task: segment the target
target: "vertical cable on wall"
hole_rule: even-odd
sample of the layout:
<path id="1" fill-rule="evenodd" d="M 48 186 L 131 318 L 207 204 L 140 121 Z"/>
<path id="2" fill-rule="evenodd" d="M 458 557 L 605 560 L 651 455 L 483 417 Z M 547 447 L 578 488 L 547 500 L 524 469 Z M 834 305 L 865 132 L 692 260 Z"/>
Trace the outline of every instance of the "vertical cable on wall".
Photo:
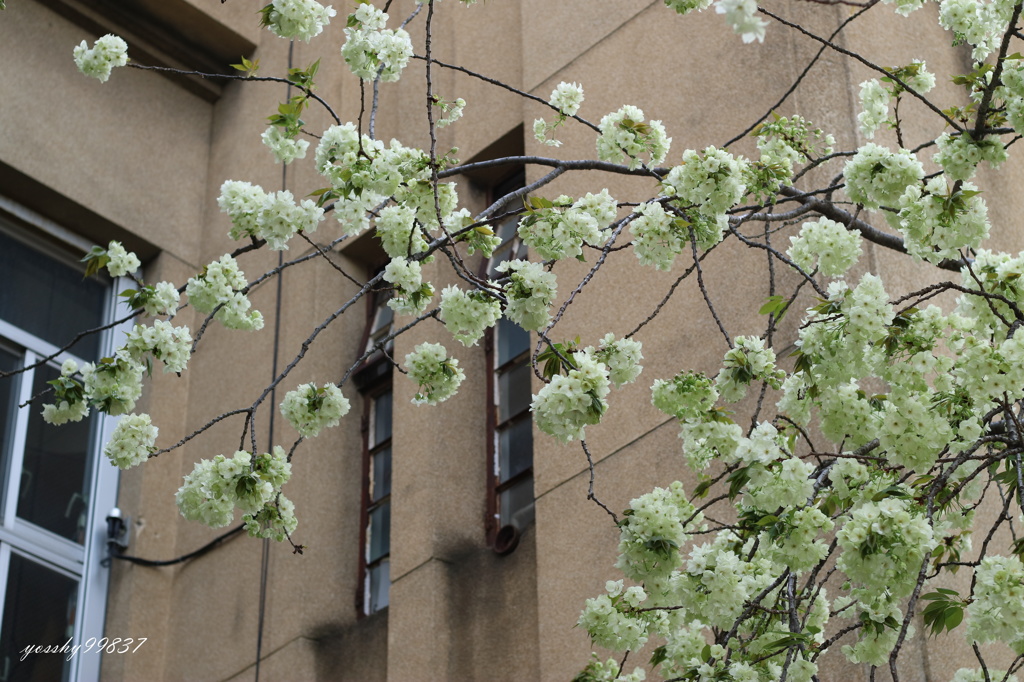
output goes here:
<path id="1" fill-rule="evenodd" d="M 259 682 L 261 663 L 269 563 L 269 538 L 264 538 L 262 546 L 258 625 L 255 671 L 255 682 Z M 283 251 L 278 251 L 278 271 L 276 281 L 274 331 L 271 382 L 277 377 L 280 338 L 282 299 L 282 283 L 283 273 L 280 269 L 283 264 Z M 271 390 L 269 403 L 271 407 L 268 420 L 269 424 L 268 443 L 273 443 L 276 408 L 276 385 Z M 281 190 L 287 190 L 287 164 L 282 163 Z M 293 68 L 294 39 L 289 44 L 287 69 Z M 289 82 L 286 86 L 286 102 L 291 98 L 291 85 Z"/>

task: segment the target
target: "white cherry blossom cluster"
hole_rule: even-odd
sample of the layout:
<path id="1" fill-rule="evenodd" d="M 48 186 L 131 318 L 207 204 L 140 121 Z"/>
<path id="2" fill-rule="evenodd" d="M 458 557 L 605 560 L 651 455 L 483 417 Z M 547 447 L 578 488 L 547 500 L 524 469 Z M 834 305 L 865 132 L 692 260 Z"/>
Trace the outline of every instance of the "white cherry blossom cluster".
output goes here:
<path id="1" fill-rule="evenodd" d="M 704 375 L 696 372 L 689 371 L 679 373 L 669 381 L 657 379 L 651 387 L 652 395 L 652 404 L 658 409 L 680 420 L 699 418 L 713 408 L 719 396 L 713 381 Z"/>
<path id="2" fill-rule="evenodd" d="M 974 176 L 979 163 L 986 161 L 994 168 L 998 168 L 1008 157 L 1005 147 L 998 135 L 990 135 L 976 141 L 967 133 L 954 136 L 944 132 L 936 140 L 938 151 L 933 157 L 934 161 L 940 165 L 948 176 L 954 180 L 969 180 Z"/>
<path id="3" fill-rule="evenodd" d="M 261 10 L 263 24 L 276 35 L 283 38 L 303 40 L 307 42 L 321 33 L 332 17 L 336 16 L 336 11 L 330 6 L 325 7 L 314 0 L 272 0 L 272 2 Z"/>
<path id="4" fill-rule="evenodd" d="M 600 160 L 615 163 L 625 163 L 631 171 L 642 164 L 641 154 L 649 154 L 649 164 L 660 164 L 667 155 L 671 142 L 660 120 L 646 122 L 643 110 L 631 105 L 625 105 L 617 111 L 604 116 L 599 124 L 601 134 L 597 141 L 597 152 Z"/>
<path id="5" fill-rule="evenodd" d="M 588 351 L 579 351 L 572 354 L 572 363 L 576 366 L 565 374 L 558 374 L 534 396 L 531 405 L 535 423 L 540 430 L 563 442 L 585 438 L 585 426 L 599 423 L 607 407 L 606 397 L 610 390 L 608 368 L 597 360 Z"/>
<path id="6" fill-rule="evenodd" d="M 748 163 L 745 159 L 733 157 L 729 152 L 708 146 L 701 154 L 694 150 L 685 150 L 681 164 L 672 168 L 663 181 L 663 190 L 667 195 L 678 197 L 682 204 L 695 207 L 697 213 L 709 218 L 715 219 L 737 204 L 744 196 L 746 189 L 744 176 Z"/>
<path id="7" fill-rule="evenodd" d="M 975 570 L 975 585 L 972 602 L 967 608 L 969 618 L 967 636 L 974 641 L 981 643 L 996 641 L 1008 642 L 1016 651 L 1024 647 L 1024 565 L 1018 557 L 992 555 L 984 558 Z"/>
<path id="8" fill-rule="evenodd" d="M 794 167 L 807 161 L 810 156 L 826 155 L 832 153 L 835 140 L 831 134 L 826 134 L 819 128 L 813 128 L 808 120 L 798 115 L 787 117 L 780 117 L 776 115 L 773 120 L 762 123 L 754 132 L 763 163 L 780 163 L 784 165 L 786 174 L 791 174 Z"/>
<path id="9" fill-rule="evenodd" d="M 305 158 L 309 145 L 309 141 L 288 136 L 278 126 L 269 126 L 261 136 L 264 144 L 273 154 L 276 161 L 287 165 L 297 159 Z"/>
<path id="10" fill-rule="evenodd" d="M 909 150 L 901 149 L 895 153 L 885 147 L 872 143 L 867 143 L 858 150 L 856 154 L 845 166 L 844 175 L 846 182 L 846 192 L 854 202 L 862 204 L 867 208 L 876 209 L 882 206 L 895 207 L 908 186 L 919 182 L 924 176 L 923 166 Z"/>
<path id="11" fill-rule="evenodd" d="M 189 279 L 186 288 L 186 292 L 193 307 L 200 313 L 209 314 L 216 310 L 214 317 L 226 327 L 232 329 L 258 330 L 263 327 L 263 317 L 259 311 L 250 311 L 251 303 L 243 292 L 247 285 L 244 275 L 234 258 L 226 254 L 218 260 L 207 265 L 203 272 Z"/>
<path id="12" fill-rule="evenodd" d="M 222 211 L 231 216 L 232 226 L 229 235 L 233 240 L 249 236 L 265 240 L 271 250 L 288 250 L 288 239 L 300 231 L 307 233 L 314 232 L 323 219 L 324 211 L 308 198 L 296 203 L 293 194 L 288 190 L 266 193 L 258 186 L 245 182 L 229 180 L 222 184 L 218 204 Z"/>
<path id="13" fill-rule="evenodd" d="M 800 268 L 809 273 L 816 268 L 823 274 L 830 277 L 840 277 L 857 262 L 862 252 L 860 235 L 841 224 L 825 218 L 803 223 L 799 235 L 790 237 L 791 245 L 787 254 Z"/>
<path id="14" fill-rule="evenodd" d="M 699 530 L 704 518 L 687 498 L 682 483 L 676 481 L 666 488 L 657 487 L 652 491 L 630 501 L 629 509 L 620 524 L 619 558 L 616 565 L 629 580 L 646 583 L 658 578 L 665 578 L 682 565 L 683 561 L 680 553 L 694 531 Z"/>
<path id="15" fill-rule="evenodd" d="M 237 451 L 231 459 L 219 454 L 211 460 L 201 460 L 185 478 L 176 495 L 176 502 L 182 516 L 188 520 L 201 522 L 213 528 L 223 527 L 232 521 L 236 507 L 246 514 L 257 514 L 280 493 L 281 486 L 288 481 L 291 475 L 291 466 L 283 449 L 279 446 L 274 446 L 272 453 L 264 453 L 254 457 L 248 451 Z"/>
<path id="16" fill-rule="evenodd" d="M 900 200 L 899 227 L 904 236 L 904 242 L 908 252 L 916 257 L 936 263 L 944 259 L 958 259 L 960 248 L 976 249 L 981 242 L 988 237 L 990 225 L 988 219 L 987 206 L 973 183 L 961 183 L 955 191 L 949 187 L 945 175 L 939 175 L 928 181 L 923 188 L 916 184 L 909 185 Z"/>
<path id="17" fill-rule="evenodd" d="M 867 501 L 853 511 L 835 534 L 842 552 L 836 565 L 853 581 L 867 587 L 869 593 L 880 587 L 896 599 L 909 595 L 915 583 L 923 557 L 937 545 L 937 539 L 923 509 L 910 500 L 893 497 L 886 497 L 877 502 Z M 910 497 L 906 490 L 903 495 Z"/>
<path id="18" fill-rule="evenodd" d="M 146 461 L 155 450 L 155 443 L 158 433 L 158 428 L 152 425 L 151 419 L 148 414 L 129 414 L 121 417 L 109 441 L 104 447 L 104 453 L 110 460 L 112 464 L 122 469 L 127 469 L 138 465 Z"/>
<path id="19" fill-rule="evenodd" d="M 735 402 L 743 398 L 750 383 L 754 381 L 762 381 L 775 388 L 779 388 L 786 372 L 775 368 L 776 355 L 771 348 L 766 348 L 762 339 L 755 337 L 738 336 L 734 341 L 734 347 L 725 354 L 721 370 L 716 380 L 716 386 L 723 400 Z"/>
<path id="20" fill-rule="evenodd" d="M 386 206 L 380 211 L 375 223 L 377 235 L 385 252 L 392 258 L 406 257 L 426 251 L 428 246 L 420 227 L 416 225 L 414 209 L 404 205 Z"/>
<path id="21" fill-rule="evenodd" d="M 341 50 L 342 56 L 354 74 L 363 80 L 372 81 L 378 78 L 384 82 L 393 82 L 399 79 L 403 70 L 414 53 L 410 36 L 405 30 L 400 28 L 395 30 L 384 28 L 389 16 L 369 3 L 361 2 L 355 13 L 349 16 L 349 26 L 345 28 L 346 41 Z"/>
<path id="22" fill-rule="evenodd" d="M 438 128 L 443 128 L 448 126 L 460 119 L 463 115 L 466 102 L 463 98 L 458 98 L 450 102 L 436 97 L 434 104 L 440 108 L 444 115 L 434 122 Z"/>
<path id="23" fill-rule="evenodd" d="M 811 506 L 796 509 L 784 516 L 784 527 L 780 532 L 762 531 L 760 538 L 765 547 L 770 547 L 773 561 L 785 565 L 791 570 L 797 573 L 808 571 L 817 565 L 828 555 L 828 547 L 822 538 L 833 530 L 835 523 L 817 507 Z"/>
<path id="24" fill-rule="evenodd" d="M 243 519 L 247 533 L 251 537 L 269 538 L 281 543 L 296 530 L 298 522 L 294 512 L 294 504 L 282 494 L 278 493 L 274 500 L 269 501 L 258 511 L 244 515 Z"/>
<path id="25" fill-rule="evenodd" d="M 71 421 L 77 422 L 89 414 L 89 405 L 113 416 L 121 415 L 132 411 L 142 391 L 142 376 L 145 368 L 131 357 L 126 350 L 120 349 L 112 356 L 93 363 L 85 363 L 81 369 L 81 383 L 76 377 L 79 368 L 74 360 L 68 360 L 63 363 L 60 377 L 54 385 L 55 403 L 43 405 L 42 416 L 47 423 L 58 425 Z"/>
<path id="26" fill-rule="evenodd" d="M 142 307 L 148 316 L 172 316 L 176 314 L 180 298 L 180 294 L 171 282 L 161 281 L 151 287 L 144 287 L 145 292 L 143 296 Z"/>
<path id="27" fill-rule="evenodd" d="M 997 48 L 1012 14 L 1013 4 L 1006 2 L 986 2 L 978 0 L 943 0 L 939 7 L 939 22 L 942 27 L 948 29 L 974 47 L 971 55 L 974 60 L 983 60 Z"/>
<path id="28" fill-rule="evenodd" d="M 383 279 L 395 286 L 395 294 L 388 300 L 387 305 L 398 314 L 411 315 L 420 315 L 430 303 L 434 290 L 431 284 L 422 281 L 422 269 L 419 261 L 410 261 L 400 256 L 392 259 L 385 268 Z"/>
<path id="29" fill-rule="evenodd" d="M 633 673 L 623 674 L 616 659 L 610 658 L 603 662 L 598 658 L 596 654 L 592 654 L 592 659 L 577 678 L 586 680 L 590 682 L 644 682 L 647 673 L 641 668 L 634 668 Z"/>
<path id="30" fill-rule="evenodd" d="M 335 384 L 330 383 L 318 388 L 315 383 L 302 384 L 294 390 L 288 392 L 280 405 L 281 413 L 297 432 L 306 439 L 318 436 L 321 430 L 338 425 L 339 421 L 350 411 L 350 403 Z"/>
<path id="31" fill-rule="evenodd" d="M 1018 134 L 1024 133 L 1024 67 L 1016 66 L 1007 62 L 1002 73 L 1001 84 L 996 91 L 996 96 L 1004 100 L 1007 118 L 1010 124 Z"/>
<path id="32" fill-rule="evenodd" d="M 507 301 L 505 309 L 505 316 L 527 331 L 542 330 L 551 320 L 549 308 L 557 293 L 557 283 L 555 274 L 545 271 L 541 264 L 517 259 L 513 259 L 500 264 L 494 269 L 507 275 L 509 279 L 504 291 Z"/>
<path id="33" fill-rule="evenodd" d="M 495 325 L 501 315 L 501 303 L 497 297 L 478 290 L 466 291 L 450 285 L 441 292 L 440 316 L 449 332 L 466 347 L 475 345 L 487 329 Z"/>
<path id="34" fill-rule="evenodd" d="M 78 68 L 84 75 L 96 78 L 101 82 L 107 81 L 113 68 L 126 65 L 128 61 L 127 52 L 128 47 L 126 42 L 118 36 L 111 34 L 107 34 L 98 39 L 90 49 L 85 41 L 74 48 L 74 60 Z"/>
<path id="35" fill-rule="evenodd" d="M 606 594 L 587 600 L 578 622 L 579 626 L 586 630 L 595 644 L 613 651 L 621 651 L 642 647 L 648 639 L 647 623 L 640 613 L 634 613 L 630 610 L 636 607 L 648 597 L 642 587 L 632 586 L 623 591 L 623 581 L 609 581 L 606 585 Z"/>
<path id="36" fill-rule="evenodd" d="M 431 230 L 438 227 L 438 212 L 443 222 L 447 222 L 452 214 L 457 210 L 458 196 L 455 183 L 438 183 L 435 194 L 434 184 L 428 179 L 422 180 L 410 181 L 398 188 L 394 194 L 395 200 L 404 207 L 408 207 L 415 210 L 415 219 Z"/>
<path id="37" fill-rule="evenodd" d="M 122 349 L 116 352 L 114 356 L 103 359 L 95 363 L 87 363 L 82 366 L 81 371 L 85 396 L 89 403 L 105 413 L 115 416 L 131 412 L 142 393 L 142 378 L 145 368 L 130 357 L 126 350 Z"/>
<path id="38" fill-rule="evenodd" d="M 572 83 L 562 81 L 558 84 L 551 94 L 549 100 L 549 104 L 559 110 L 560 113 L 566 116 L 574 116 L 578 111 L 584 99 L 584 94 L 582 86 L 574 82 Z"/>
<path id="39" fill-rule="evenodd" d="M 632 243 L 634 254 L 642 265 L 652 265 L 658 270 L 669 271 L 674 263 L 676 256 L 680 254 L 688 238 L 686 221 L 667 212 L 660 202 L 647 202 L 636 209 L 638 216 L 630 224 L 630 232 L 635 239 Z"/>
<path id="40" fill-rule="evenodd" d="M 888 122 L 888 113 L 889 93 L 876 78 L 861 82 L 859 97 L 862 110 L 857 116 L 861 132 L 867 139 L 873 139 L 877 129 Z"/>
<path id="41" fill-rule="evenodd" d="M 150 326 L 136 324 L 131 332 L 127 333 L 127 339 L 124 347 L 132 359 L 141 364 L 147 364 L 149 355 L 163 362 L 165 372 L 174 372 L 179 374 L 185 370 L 191 354 L 192 338 L 188 326 L 175 327 L 171 323 L 158 319 Z"/>
<path id="42" fill-rule="evenodd" d="M 642 352 L 642 344 L 638 341 L 626 338 L 616 340 L 614 333 L 608 333 L 601 340 L 596 349 L 588 347 L 584 350 L 608 368 L 609 379 L 616 388 L 635 381 L 642 371 L 640 362 L 643 358 Z"/>
<path id="43" fill-rule="evenodd" d="M 135 273 L 142 264 L 134 252 L 127 251 L 119 241 L 110 241 L 106 254 L 109 259 L 106 265 L 106 267 L 111 277 L 120 277 Z"/>
<path id="44" fill-rule="evenodd" d="M 455 394 L 465 375 L 456 358 L 448 358 L 446 349 L 441 344 L 423 343 L 418 345 L 405 358 L 404 365 L 410 378 L 418 384 L 419 389 L 413 399 L 414 404 L 427 404 L 434 405 L 444 401 Z"/>
<path id="45" fill-rule="evenodd" d="M 529 247 L 535 249 L 540 256 L 548 261 L 581 256 L 583 243 L 598 247 L 604 240 L 602 233 L 615 219 L 617 203 L 605 190 L 596 195 L 590 193 L 574 202 L 567 196 L 560 196 L 548 205 L 537 208 L 531 208 L 519 223 L 518 234 Z"/>

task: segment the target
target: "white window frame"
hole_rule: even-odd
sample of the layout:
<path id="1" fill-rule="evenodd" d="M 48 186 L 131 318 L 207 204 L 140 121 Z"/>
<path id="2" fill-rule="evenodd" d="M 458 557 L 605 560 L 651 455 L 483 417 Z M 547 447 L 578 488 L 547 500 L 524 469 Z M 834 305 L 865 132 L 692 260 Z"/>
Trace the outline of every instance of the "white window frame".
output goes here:
<path id="1" fill-rule="evenodd" d="M 21 476 L 29 412 L 36 405 L 18 410 L 10 443 L 12 455 L 9 472 L 0 471 L 4 505 L 0 522 L 0 615 L 3 614 L 10 560 L 13 553 L 78 581 L 73 644 L 84 644 L 92 638 L 101 639 L 104 634 L 110 567 L 103 565 L 108 552 L 105 516 L 117 503 L 119 470 L 102 457 L 102 445 L 109 440 L 118 419 L 102 414 L 97 414 L 98 422 L 91 439 L 87 480 L 84 487 L 90 501 L 87 515 L 84 540 L 81 545 L 17 517 L 17 495 Z M 8 223 L 26 223 L 75 250 L 85 253 L 89 250 L 88 242 L 45 218 L 5 197 L 0 196 L 0 217 Z M 0 319 L 0 338 L 25 349 L 22 358 L 23 366 L 32 365 L 40 358 L 56 354 L 58 347 Z M 75 682 L 99 679 L 102 656 L 94 651 L 88 654 L 80 653 L 69 661 L 68 679 Z M 127 278 L 118 278 L 108 290 L 102 319 L 113 321 L 119 293 L 133 285 Z M 101 333 L 99 353 L 102 357 L 113 354 L 115 340 L 132 327 L 128 322 Z M 34 369 L 15 376 L 19 384 L 18 404 L 24 403 L 31 395 Z M 50 362 L 59 367 L 65 360 L 72 359 L 82 365 L 84 360 L 64 351 Z M 60 642 L 32 642 L 25 645 L 64 645 Z M 32 235 L 21 232 L 22 240 Z M 0 676 L 5 673 L 0 660 Z"/>

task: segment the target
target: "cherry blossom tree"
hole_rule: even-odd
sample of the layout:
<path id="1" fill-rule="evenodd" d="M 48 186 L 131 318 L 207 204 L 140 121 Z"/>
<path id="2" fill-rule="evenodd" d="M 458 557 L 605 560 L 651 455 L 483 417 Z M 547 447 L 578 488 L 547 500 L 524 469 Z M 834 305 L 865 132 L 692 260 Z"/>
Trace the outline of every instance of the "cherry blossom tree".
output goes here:
<path id="1" fill-rule="evenodd" d="M 1011 226 L 991 224 L 978 166 L 997 169 L 1024 130 L 1024 60 L 1019 53 L 1021 5 L 1005 0 L 940 0 L 937 15 L 950 45 L 971 52 L 968 72 L 933 74 L 922 60 L 888 67 L 839 46 L 835 36 L 867 13 L 894 12 L 922 25 L 925 0 L 849 3 L 850 15 L 829 35 L 820 35 L 748 0 L 714 2 L 737 53 L 772 30 L 797 30 L 821 47 L 803 74 L 823 55 L 855 61 L 875 74 L 860 85 L 857 135 L 871 141 L 849 150 L 799 112 L 784 117 L 799 79 L 770 111 L 751 114 L 750 127 L 719 147 L 673 150 L 666 125 L 631 103 L 611 112 L 587 111 L 585 84 L 560 82 L 547 101 L 431 55 L 432 22 L 438 12 L 489 10 L 450 2 L 421 4 L 406 18 L 362 1 L 347 18 L 313 0 L 274 0 L 261 11 L 262 25 L 284 39 L 311 41 L 332 21 L 346 22 L 341 59 L 369 92 L 400 78 L 411 59 L 425 62 L 424 107 L 432 142 L 426 150 L 376 138 L 373 126 L 379 99 L 367 96 L 358 121 L 344 122 L 315 90 L 318 64 L 269 76 L 245 59 L 235 81 L 278 80 L 295 88 L 263 135 L 269 162 L 313 164 L 322 181 L 303 198 L 224 178 L 218 202 L 239 245 L 185 282 L 144 282 L 136 276 L 140 261 L 116 242 L 93 249 L 87 267 L 137 279 L 123 318 L 136 325 L 116 355 L 81 367 L 67 362 L 40 409 L 51 424 L 80 420 L 92 410 L 123 416 L 104 452 L 115 466 L 129 468 L 199 437 L 225 418 L 243 416 L 243 449 L 198 462 L 176 494 L 184 518 L 222 527 L 241 509 L 249 534 L 293 543 L 300 513 L 284 494 L 303 441 L 347 419 L 352 371 L 398 335 L 433 319 L 448 329 L 392 363 L 417 386 L 415 402 L 433 406 L 452 396 L 467 377 L 445 345 L 473 345 L 503 316 L 534 335 L 534 424 L 552 438 L 579 445 L 590 462 L 585 430 L 605 418 L 611 392 L 641 377 L 643 328 L 686 286 L 703 301 L 729 349 L 710 376 L 680 361 L 676 375 L 650 378 L 652 407 L 677 420 L 689 488 L 676 480 L 636 498 L 624 513 L 612 511 L 590 490 L 620 532 L 619 560 L 604 593 L 587 601 L 578 620 L 596 646 L 624 654 L 617 659 L 581 661 L 579 680 L 642 680 L 644 669 L 624 670 L 626 656 L 645 650 L 655 672 L 670 680 L 812 680 L 824 656 L 887 669 L 895 680 L 903 645 L 915 635 L 966 638 L 978 660 L 953 674 L 956 681 L 1012 680 L 1024 661 L 1024 543 L 1019 539 L 1024 505 L 1024 334 L 1024 257 L 990 249 L 985 242 Z M 391 261 L 310 333 L 300 352 L 247 409 L 224 413 L 162 451 L 149 415 L 133 413 L 148 368 L 183 373 L 211 323 L 256 334 L 264 320 L 246 296 L 253 286 L 295 267 L 329 267 L 331 250 L 370 229 Z M 435 92 L 430 74 L 451 67 L 549 107 L 531 131 L 555 156 L 517 156 L 468 165 L 437 148 L 435 129 L 456 124 L 471 103 Z M 288 392 L 279 409 L 302 437 L 293 444 L 259 443 L 253 424 L 271 389 L 284 382 L 322 331 L 380 289 L 402 322 L 358 359 L 341 380 L 331 376 Z M 643 322 L 580 341 L 562 321 L 584 288 L 633 257 L 641 266 L 678 275 L 670 289 L 646 301 Z M 768 298 L 753 302 L 764 322 L 762 333 L 732 336 L 703 275 L 724 245 L 763 253 Z M 530 183 L 474 214 L 464 207 L 451 178 L 480 166 L 527 166 Z M 914 260 L 928 282 L 914 289 L 869 273 L 849 278 L 867 242 Z M 137 67 L 123 39 L 109 36 L 73 49 L 81 72 L 106 82 L 115 66 Z M 317 236 L 316 249 L 254 278 L 242 271 L 239 258 L 256 249 L 280 250 Z M 531 258 L 507 260 L 489 280 L 475 264 L 502 243 L 495 229 L 512 218 Z M 593 135 L 593 157 L 580 160 L 558 158 L 559 134 L 575 125 Z M 545 188 L 564 173 L 593 178 L 593 190 L 579 196 L 549 195 Z M 904 111 L 912 104 L 923 111 L 928 142 L 906 149 Z M 448 265 L 460 284 L 436 291 L 422 267 L 433 260 Z M 665 0 L 666 22 L 711 7 L 712 0 Z M 642 180 L 645 192 L 615 197 L 605 184 L 610 173 Z M 205 319 L 197 332 L 174 323 L 183 296 Z M 309 107 L 322 108 L 336 122 L 325 130 L 307 130 L 300 116 Z M 929 98 L 937 80 L 951 78 L 961 96 L 956 102 Z M 586 276 L 565 282 L 557 263 L 568 258 L 587 262 Z M 990 641 L 1010 647 L 997 671 L 978 647 Z M 757 151 L 748 158 L 728 150 L 746 137 Z M 404 27 L 421 21 L 425 41 L 416 45 Z M 971 577 L 955 591 L 943 579 L 958 571 Z M 974 516 L 981 506 L 997 510 L 981 525 Z M 783 318 L 800 322 L 782 333 Z"/>

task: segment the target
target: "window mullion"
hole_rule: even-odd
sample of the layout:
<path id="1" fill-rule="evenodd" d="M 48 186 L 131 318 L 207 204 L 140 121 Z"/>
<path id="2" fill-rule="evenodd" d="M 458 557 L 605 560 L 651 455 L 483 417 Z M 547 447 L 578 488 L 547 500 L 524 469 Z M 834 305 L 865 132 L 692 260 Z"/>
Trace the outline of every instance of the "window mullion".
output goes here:
<path id="1" fill-rule="evenodd" d="M 4 479 L 3 494 L 2 526 L 13 530 L 17 509 L 18 494 L 20 487 L 29 416 L 29 410 L 37 407 L 34 405 L 27 409 L 15 409 L 13 434 L 10 443 L 11 448 Z M 17 405 L 23 404 L 32 398 L 35 368 L 27 370 L 19 375 L 20 379 L 19 389 L 16 400 Z M 30 350 L 26 350 L 23 356 L 24 367 L 29 367 L 37 361 L 37 355 Z"/>

